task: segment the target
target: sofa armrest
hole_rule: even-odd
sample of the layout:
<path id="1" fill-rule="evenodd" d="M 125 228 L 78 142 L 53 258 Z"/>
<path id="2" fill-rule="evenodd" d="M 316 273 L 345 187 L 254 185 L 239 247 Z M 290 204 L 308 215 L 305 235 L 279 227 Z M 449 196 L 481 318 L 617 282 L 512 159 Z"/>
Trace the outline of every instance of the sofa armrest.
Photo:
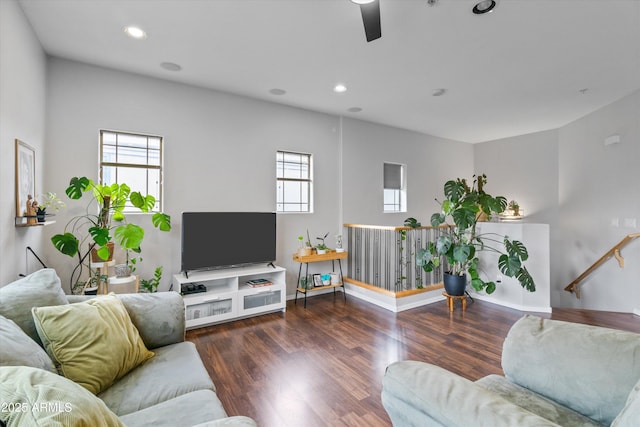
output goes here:
<path id="1" fill-rule="evenodd" d="M 383 379 L 382 401 L 385 408 L 395 426 L 441 426 L 454 427 L 483 426 L 492 427 L 559 426 L 516 405 L 464 378 L 436 366 L 416 361 L 402 361 L 389 365 Z"/>
<path id="2" fill-rule="evenodd" d="M 185 341 L 185 309 L 182 297 L 178 292 L 159 292 L 157 293 L 117 294 L 118 298 L 122 301 L 147 348 L 152 349 Z M 67 299 L 72 303 L 85 301 L 96 297 L 92 296 L 77 296 L 67 295 Z"/>
<path id="3" fill-rule="evenodd" d="M 248 417 L 242 416 L 231 416 L 233 417 L 224 418 L 204 423 L 192 427 L 258 427 L 257 423 L 252 419 Z"/>

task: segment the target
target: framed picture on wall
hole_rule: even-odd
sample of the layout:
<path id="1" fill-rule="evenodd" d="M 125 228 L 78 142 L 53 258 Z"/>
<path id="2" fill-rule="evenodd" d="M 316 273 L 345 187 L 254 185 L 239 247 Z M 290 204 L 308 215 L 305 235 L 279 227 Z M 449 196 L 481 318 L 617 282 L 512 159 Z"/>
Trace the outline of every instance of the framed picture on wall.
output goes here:
<path id="1" fill-rule="evenodd" d="M 35 150 L 27 144 L 17 139 L 15 141 L 16 162 L 15 166 L 16 176 L 16 216 L 26 216 L 27 202 L 31 203 L 30 198 L 36 198 L 35 185 Z"/>

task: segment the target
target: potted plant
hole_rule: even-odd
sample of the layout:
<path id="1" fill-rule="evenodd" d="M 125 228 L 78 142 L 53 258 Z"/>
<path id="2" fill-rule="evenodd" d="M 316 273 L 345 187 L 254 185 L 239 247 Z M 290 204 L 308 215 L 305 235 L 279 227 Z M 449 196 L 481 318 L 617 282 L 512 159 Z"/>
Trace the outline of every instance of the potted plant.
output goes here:
<path id="1" fill-rule="evenodd" d="M 155 197 L 148 195 L 144 196 L 139 192 L 131 192 L 129 185 L 116 183 L 109 185 L 98 184 L 85 177 L 73 177 L 65 191 L 68 197 L 75 200 L 80 199 L 85 193 L 90 193 L 93 197 L 84 214 L 72 218 L 65 227 L 63 234 L 57 234 L 50 238 L 55 248 L 62 253 L 71 257 L 78 256 L 80 269 L 87 256 L 93 251 L 96 257 L 95 261 L 107 261 L 111 259 L 115 242 L 126 251 L 139 252 L 144 236 L 144 229 L 139 225 L 127 223 L 124 212 L 125 206 L 132 206 L 142 212 L 151 212 L 155 204 Z M 167 231 L 171 230 L 170 216 L 161 212 L 155 212 L 152 217 L 152 224 L 161 231 Z M 89 243 L 88 251 L 83 254 L 80 248 L 85 241 Z"/>
<path id="2" fill-rule="evenodd" d="M 309 243 L 305 244 L 304 239 L 305 238 L 301 235 L 299 236 L 298 237 L 299 245 L 298 252 L 298 256 L 307 256 L 311 255 L 312 249 L 310 244 Z"/>
<path id="3" fill-rule="evenodd" d="M 155 269 L 153 278 L 149 279 L 141 279 L 140 284 L 145 291 L 151 293 L 157 292 L 157 289 L 160 283 L 162 277 L 163 267 L 161 266 Z"/>
<path id="4" fill-rule="evenodd" d="M 417 265 L 422 267 L 426 272 L 430 272 L 440 264 L 441 257 L 446 258 L 448 270 L 444 275 L 445 291 L 451 295 L 464 295 L 468 273 L 471 284 L 476 291 L 486 291 L 489 295 L 495 291 L 497 285 L 492 281 L 484 281 L 478 272 L 479 262 L 477 255 L 480 251 L 491 251 L 499 253 L 498 266 L 500 272 L 509 277 L 514 277 L 519 281 L 521 286 L 531 292 L 535 291 L 535 282 L 523 264 L 528 258 L 528 251 L 522 242 L 503 236 L 492 234 L 479 234 L 476 229 L 477 223 L 482 215 L 500 214 L 507 206 L 507 198 L 500 196 L 494 197 L 484 191 L 486 175 L 475 176 L 470 187 L 464 179 L 449 180 L 444 185 L 445 199 L 440 203 L 441 211 L 431 215 L 431 225 L 442 230 L 435 242 L 430 242 L 427 247 L 419 250 L 416 257 Z"/>
<path id="5" fill-rule="evenodd" d="M 36 212 L 37 222 L 45 222 L 45 217 L 47 214 L 47 209 L 56 211 L 56 212 L 65 207 L 65 203 L 53 192 L 48 192 L 41 196 L 41 202 L 39 203 L 35 201 L 33 203 L 36 208 Z"/>
<path id="6" fill-rule="evenodd" d="M 328 248 L 325 243 L 325 240 L 329 234 L 329 232 L 328 232 L 322 237 L 316 237 L 316 239 L 320 241 L 320 243 L 316 245 L 316 248 L 317 254 L 324 254 L 326 253 Z"/>

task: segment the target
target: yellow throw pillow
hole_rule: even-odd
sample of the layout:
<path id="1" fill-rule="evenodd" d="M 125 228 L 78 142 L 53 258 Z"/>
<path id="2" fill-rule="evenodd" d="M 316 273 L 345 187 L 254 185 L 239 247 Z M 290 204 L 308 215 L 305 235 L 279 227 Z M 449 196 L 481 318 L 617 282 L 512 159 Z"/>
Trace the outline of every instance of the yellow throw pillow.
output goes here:
<path id="1" fill-rule="evenodd" d="M 84 387 L 94 394 L 100 393 L 141 363 L 155 355 L 147 349 L 123 304 L 115 295 L 109 294 L 85 302 L 52 307 L 33 307 L 32 312 L 37 331 L 47 352 L 53 361 L 59 373 Z"/>
<path id="2" fill-rule="evenodd" d="M 0 394 L 2 406 L 0 413 L 0 420 L 9 427 L 18 426 L 26 426 L 55 427 L 59 426 L 72 427 L 125 427 L 118 417 L 106 406 L 104 402 L 77 384 L 57 374 L 37 368 L 22 366 L 13 366 L 9 367 L 0 367 Z"/>

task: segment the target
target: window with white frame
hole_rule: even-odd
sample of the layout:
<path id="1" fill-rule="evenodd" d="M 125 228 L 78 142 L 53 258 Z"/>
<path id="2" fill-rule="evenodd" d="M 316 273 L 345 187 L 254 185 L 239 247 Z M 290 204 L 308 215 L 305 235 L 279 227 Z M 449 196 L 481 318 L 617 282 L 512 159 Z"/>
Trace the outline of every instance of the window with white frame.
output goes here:
<path id="1" fill-rule="evenodd" d="M 276 172 L 277 212 L 312 212 L 312 158 L 310 154 L 282 151 L 277 151 L 276 162 Z"/>
<path id="2" fill-rule="evenodd" d="M 132 192 L 137 191 L 144 195 L 148 194 L 154 196 L 157 201 L 152 211 L 162 211 L 162 182 L 163 138 L 159 136 L 124 132 L 100 130 L 100 179 L 102 184 L 125 183 L 130 187 Z M 127 206 L 124 211 L 130 210 L 131 206 Z"/>
<path id="3" fill-rule="evenodd" d="M 406 176 L 405 165 L 385 162 L 383 165 L 383 183 L 384 191 L 383 200 L 384 212 L 390 213 L 397 212 L 406 212 L 406 184 L 405 186 Z"/>

